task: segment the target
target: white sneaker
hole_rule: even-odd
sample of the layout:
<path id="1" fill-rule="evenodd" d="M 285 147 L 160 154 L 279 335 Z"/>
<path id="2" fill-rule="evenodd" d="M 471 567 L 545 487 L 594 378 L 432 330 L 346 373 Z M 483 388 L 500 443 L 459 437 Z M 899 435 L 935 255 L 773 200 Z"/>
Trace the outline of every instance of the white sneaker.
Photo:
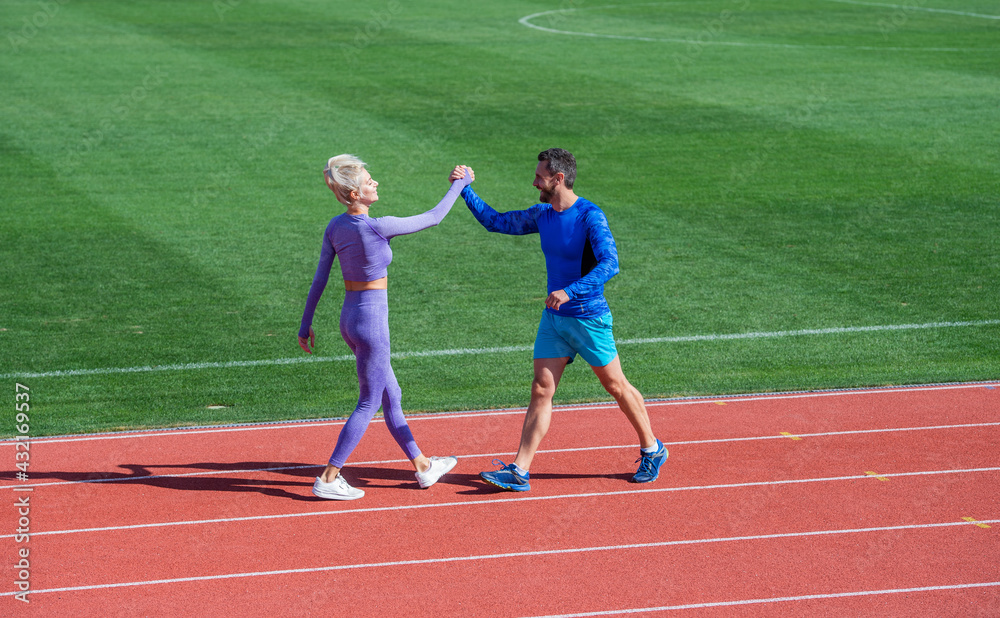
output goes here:
<path id="1" fill-rule="evenodd" d="M 334 481 L 329 483 L 324 482 L 317 476 L 312 491 L 315 496 L 325 499 L 334 500 L 353 500 L 361 498 L 365 495 L 364 491 L 353 487 L 349 485 L 342 475 L 338 474 Z"/>
<path id="2" fill-rule="evenodd" d="M 445 474 L 452 470 L 457 463 L 457 458 L 453 456 L 445 457 L 433 456 L 429 458 L 431 466 L 424 472 L 416 472 L 415 475 L 421 488 L 428 488 L 434 484 Z"/>

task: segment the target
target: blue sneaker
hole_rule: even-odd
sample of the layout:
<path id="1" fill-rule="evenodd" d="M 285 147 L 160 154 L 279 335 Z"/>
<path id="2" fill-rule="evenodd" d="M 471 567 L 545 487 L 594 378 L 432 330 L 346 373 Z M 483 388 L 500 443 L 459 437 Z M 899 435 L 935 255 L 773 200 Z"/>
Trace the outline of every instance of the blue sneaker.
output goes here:
<path id="1" fill-rule="evenodd" d="M 527 491 L 530 489 L 529 474 L 527 473 L 523 476 L 516 472 L 514 464 L 506 464 L 502 461 L 495 458 L 491 464 L 502 467 L 498 470 L 494 471 L 485 471 L 480 473 L 480 477 L 487 482 L 499 488 L 510 491 Z"/>
<path id="2" fill-rule="evenodd" d="M 646 483 L 654 481 L 658 478 L 660 468 L 668 457 L 668 451 L 661 441 L 657 439 L 658 450 L 653 453 L 647 453 L 640 451 L 641 455 L 637 462 L 641 462 L 638 470 L 630 481 L 637 483 Z"/>

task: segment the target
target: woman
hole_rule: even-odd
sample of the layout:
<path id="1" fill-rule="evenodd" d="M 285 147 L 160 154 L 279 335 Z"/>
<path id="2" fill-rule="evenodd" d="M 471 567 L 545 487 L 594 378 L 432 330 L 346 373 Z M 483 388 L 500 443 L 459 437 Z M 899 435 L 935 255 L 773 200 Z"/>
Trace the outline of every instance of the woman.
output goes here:
<path id="1" fill-rule="evenodd" d="M 339 255 L 346 292 L 340 318 L 341 334 L 355 356 L 360 390 L 358 404 L 341 431 L 336 446 L 325 470 L 315 481 L 312 492 L 318 497 L 336 500 L 351 500 L 361 498 L 365 492 L 349 485 L 340 472 L 380 406 L 391 434 L 415 467 L 417 480 L 422 488 L 430 487 L 457 464 L 456 457 L 425 457 L 417 446 L 401 409 L 401 391 L 390 364 L 390 343 L 388 327 L 387 268 L 393 257 L 388 241 L 395 236 L 414 233 L 439 224 L 449 211 L 463 188 L 472 182 L 472 174 L 454 181 L 443 199 L 432 210 L 410 217 L 369 217 L 369 209 L 378 199 L 378 183 L 372 179 L 363 162 L 353 155 L 345 154 L 330 158 L 324 172 L 326 183 L 347 211 L 331 220 L 325 231 L 319 264 L 307 300 L 298 339 L 303 350 L 311 354 L 315 343 L 315 334 L 311 326 L 315 309 L 328 280 L 334 257 Z"/>

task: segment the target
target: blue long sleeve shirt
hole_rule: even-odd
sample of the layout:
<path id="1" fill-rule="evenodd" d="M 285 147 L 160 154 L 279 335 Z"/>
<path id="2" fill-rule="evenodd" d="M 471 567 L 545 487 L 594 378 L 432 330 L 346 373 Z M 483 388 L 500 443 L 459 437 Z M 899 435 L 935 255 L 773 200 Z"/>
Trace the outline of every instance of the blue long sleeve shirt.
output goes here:
<path id="1" fill-rule="evenodd" d="M 590 201 L 580 197 L 568 210 L 558 212 L 549 204 L 539 203 L 526 210 L 499 213 L 484 202 L 471 187 L 465 187 L 461 194 L 471 212 L 488 231 L 513 235 L 538 233 L 546 263 L 548 294 L 561 289 L 571 298 L 557 310 L 545 309 L 556 315 L 583 318 L 595 318 L 609 313 L 610 309 L 604 296 L 604 284 L 619 272 L 616 246 L 603 211 Z"/>

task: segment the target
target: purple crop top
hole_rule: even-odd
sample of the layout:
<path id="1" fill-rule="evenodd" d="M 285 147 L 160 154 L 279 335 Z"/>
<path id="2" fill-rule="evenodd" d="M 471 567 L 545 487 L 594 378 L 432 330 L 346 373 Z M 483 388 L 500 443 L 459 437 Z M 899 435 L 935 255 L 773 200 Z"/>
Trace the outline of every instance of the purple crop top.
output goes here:
<path id="1" fill-rule="evenodd" d="M 468 173 L 465 178 L 455 181 L 441 201 L 433 208 L 421 214 L 408 217 L 389 216 L 372 218 L 367 215 L 352 215 L 344 213 L 333 218 L 325 230 L 319 263 L 308 295 L 299 333 L 299 337 L 307 337 L 318 302 L 328 281 L 334 258 L 339 255 L 343 280 L 367 282 L 387 276 L 387 268 L 392 260 L 392 252 L 388 241 L 395 236 L 410 234 L 438 225 L 448 213 L 464 187 L 472 183 Z"/>

